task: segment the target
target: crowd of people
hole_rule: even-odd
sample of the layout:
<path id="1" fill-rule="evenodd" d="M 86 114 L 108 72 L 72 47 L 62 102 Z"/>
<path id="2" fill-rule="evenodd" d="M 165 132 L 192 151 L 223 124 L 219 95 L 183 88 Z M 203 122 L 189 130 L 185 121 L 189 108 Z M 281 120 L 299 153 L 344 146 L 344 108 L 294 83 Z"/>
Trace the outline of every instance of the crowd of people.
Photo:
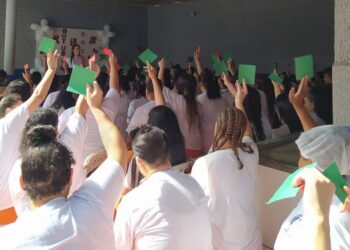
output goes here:
<path id="1" fill-rule="evenodd" d="M 72 56 L 63 60 L 64 75 L 57 76 L 60 54 L 50 51 L 44 57 L 46 74 L 25 70 L 21 79 L 6 83 L 6 72 L 0 71 L 0 249 L 220 249 L 257 250 L 263 247 L 262 238 L 255 206 L 259 156 L 257 142 L 301 132 L 297 145 L 300 151 L 299 167 L 318 162 L 317 169 L 302 170 L 292 184 L 304 190 L 303 198 L 283 224 L 276 240 L 275 249 L 350 249 L 350 197 L 343 205 L 335 195 L 335 186 L 320 172 L 335 161 L 346 180 L 350 180 L 350 135 L 345 127 L 332 125 L 332 72 L 327 68 L 310 80 L 306 75 L 299 83 L 291 72 L 279 72 L 284 80 L 280 83 L 270 81 L 266 75 L 257 74 L 254 86 L 239 81 L 236 63 L 230 58 L 226 63 L 229 71 L 218 76 L 210 69 L 202 67 L 201 48 L 194 50 L 194 62 L 189 62 L 185 70 L 179 65 L 169 65 L 163 57 L 156 67 L 149 63 L 143 66 L 137 61 L 129 71 L 118 71 L 118 57 L 113 53 L 108 57 L 109 71 L 102 70 L 95 61 L 88 66 L 87 60 L 80 54 L 80 45 L 72 45 Z M 96 74 L 94 85 L 86 85 L 86 97 L 67 91 L 72 68 L 77 65 L 91 68 Z M 344 186 L 345 193 L 350 194 L 349 189 Z"/>

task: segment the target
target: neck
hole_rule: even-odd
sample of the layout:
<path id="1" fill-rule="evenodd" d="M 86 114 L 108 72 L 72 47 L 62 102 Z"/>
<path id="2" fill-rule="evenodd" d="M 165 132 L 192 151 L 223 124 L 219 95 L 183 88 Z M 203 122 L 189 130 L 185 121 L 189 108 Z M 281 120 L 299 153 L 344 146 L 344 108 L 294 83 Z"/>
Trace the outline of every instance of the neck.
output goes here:
<path id="1" fill-rule="evenodd" d="M 66 200 L 67 198 L 68 197 L 61 193 L 58 194 L 54 195 L 33 200 L 31 199 L 30 198 L 30 203 L 33 210 L 34 210 L 40 207 L 50 201 L 56 198 L 60 197 L 64 197 Z"/>
<path id="2" fill-rule="evenodd" d="M 169 163 L 171 162 L 167 162 L 162 164 L 161 164 L 154 168 L 152 167 L 153 168 L 148 168 L 146 169 L 145 178 L 147 178 L 151 176 L 153 174 L 157 172 L 168 170 L 172 168 L 171 164 Z"/>

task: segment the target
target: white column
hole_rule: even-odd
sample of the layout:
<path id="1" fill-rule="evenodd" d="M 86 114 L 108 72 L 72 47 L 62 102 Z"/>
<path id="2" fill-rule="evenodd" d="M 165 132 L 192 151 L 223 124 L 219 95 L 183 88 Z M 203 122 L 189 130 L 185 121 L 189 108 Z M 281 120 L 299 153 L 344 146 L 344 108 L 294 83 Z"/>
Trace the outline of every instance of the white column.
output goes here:
<path id="1" fill-rule="evenodd" d="M 334 43 L 335 61 L 333 67 L 333 120 L 334 124 L 341 125 L 350 125 L 350 102 L 349 98 L 350 92 L 350 26 L 350 0 L 335 0 L 335 10 L 334 14 L 335 24 L 335 39 Z"/>
<path id="2" fill-rule="evenodd" d="M 12 74 L 14 73 L 15 61 L 15 46 L 16 24 L 16 0 L 6 0 L 6 10 L 5 27 L 4 48 L 4 66 L 5 72 L 6 70 L 8 74 Z"/>

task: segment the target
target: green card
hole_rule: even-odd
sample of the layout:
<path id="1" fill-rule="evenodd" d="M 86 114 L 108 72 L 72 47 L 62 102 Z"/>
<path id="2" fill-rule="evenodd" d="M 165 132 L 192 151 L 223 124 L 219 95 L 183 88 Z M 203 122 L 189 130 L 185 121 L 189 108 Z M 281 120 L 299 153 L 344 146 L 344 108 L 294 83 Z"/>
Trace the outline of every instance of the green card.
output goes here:
<path id="1" fill-rule="evenodd" d="M 219 76 L 223 73 L 225 73 L 229 70 L 228 69 L 224 61 L 222 61 L 213 65 L 214 70 L 217 76 Z"/>
<path id="2" fill-rule="evenodd" d="M 210 55 L 210 56 L 212 63 L 212 64 L 216 64 L 220 62 L 220 60 L 218 56 L 213 53 L 213 54 Z"/>
<path id="3" fill-rule="evenodd" d="M 343 186 L 345 186 L 348 184 L 347 183 L 340 173 L 336 163 L 332 163 L 323 173 L 324 177 L 325 176 L 335 185 L 336 189 L 335 194 L 343 204 L 347 196 L 347 193 L 343 190 Z"/>
<path id="4" fill-rule="evenodd" d="M 313 59 L 312 55 L 305 55 L 307 56 L 297 57 L 295 59 L 295 69 L 296 79 L 299 80 L 303 78 L 304 76 L 308 76 L 310 78 L 314 77 L 314 66 Z"/>
<path id="5" fill-rule="evenodd" d="M 274 83 L 277 83 L 282 84 L 284 79 L 273 73 L 271 73 L 268 78 Z"/>
<path id="6" fill-rule="evenodd" d="M 243 78 L 244 80 L 245 78 L 246 84 L 253 85 L 255 84 L 256 66 L 257 65 L 250 65 L 240 64 L 239 66 L 239 70 L 238 77 L 239 83 L 243 83 Z"/>
<path id="7" fill-rule="evenodd" d="M 232 61 L 233 59 L 233 53 L 231 52 L 226 52 L 224 53 L 223 54 L 223 59 L 225 62 L 231 59 Z"/>
<path id="8" fill-rule="evenodd" d="M 151 64 L 156 60 L 158 56 L 153 52 L 149 49 L 147 49 L 142 53 L 140 54 L 138 58 L 145 64 L 147 64 L 147 61 Z"/>
<path id="9" fill-rule="evenodd" d="M 96 77 L 96 73 L 94 71 L 78 66 L 74 66 L 71 75 L 68 87 L 67 86 L 67 91 L 78 94 L 82 94 L 82 95 L 86 96 L 86 84 L 88 84 L 92 85 Z"/>
<path id="10" fill-rule="evenodd" d="M 274 194 L 266 204 L 270 204 L 283 199 L 291 198 L 296 196 L 299 190 L 299 188 L 297 187 L 293 187 L 292 184 L 293 179 L 295 178 L 298 173 L 305 169 L 310 168 L 315 168 L 317 165 L 317 163 L 313 163 L 311 164 L 306 166 L 302 168 L 300 168 L 288 176 L 282 184 L 277 190 Z"/>
<path id="11" fill-rule="evenodd" d="M 122 68 L 124 72 L 128 72 L 130 69 L 130 65 L 128 64 L 124 64 Z"/>
<path id="12" fill-rule="evenodd" d="M 56 46 L 56 41 L 52 39 L 47 37 L 43 37 L 41 41 L 38 49 L 40 52 L 47 53 L 50 48 L 52 53 L 53 51 L 54 53 L 54 50 Z"/>

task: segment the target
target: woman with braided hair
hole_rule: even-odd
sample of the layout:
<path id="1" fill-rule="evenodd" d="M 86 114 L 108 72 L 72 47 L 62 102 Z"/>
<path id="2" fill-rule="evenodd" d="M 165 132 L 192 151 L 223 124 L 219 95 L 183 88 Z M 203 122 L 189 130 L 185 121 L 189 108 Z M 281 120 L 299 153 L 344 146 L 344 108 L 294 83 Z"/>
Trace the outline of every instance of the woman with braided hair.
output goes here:
<path id="1" fill-rule="evenodd" d="M 245 114 L 243 102 L 248 92 L 247 87 L 244 82 L 242 86 L 237 83 L 234 85 L 230 83 L 227 87 L 235 97 L 235 107 L 228 108 L 221 112 L 217 120 L 215 128 L 212 150 L 209 154 L 198 159 L 195 162 L 191 174 L 197 181 L 203 189 L 208 199 L 208 206 L 211 219 L 214 249 L 226 249 L 253 250 L 262 249 L 262 241 L 255 206 L 256 194 L 255 194 L 258 163 L 258 150 L 253 138 L 253 133 Z"/>

